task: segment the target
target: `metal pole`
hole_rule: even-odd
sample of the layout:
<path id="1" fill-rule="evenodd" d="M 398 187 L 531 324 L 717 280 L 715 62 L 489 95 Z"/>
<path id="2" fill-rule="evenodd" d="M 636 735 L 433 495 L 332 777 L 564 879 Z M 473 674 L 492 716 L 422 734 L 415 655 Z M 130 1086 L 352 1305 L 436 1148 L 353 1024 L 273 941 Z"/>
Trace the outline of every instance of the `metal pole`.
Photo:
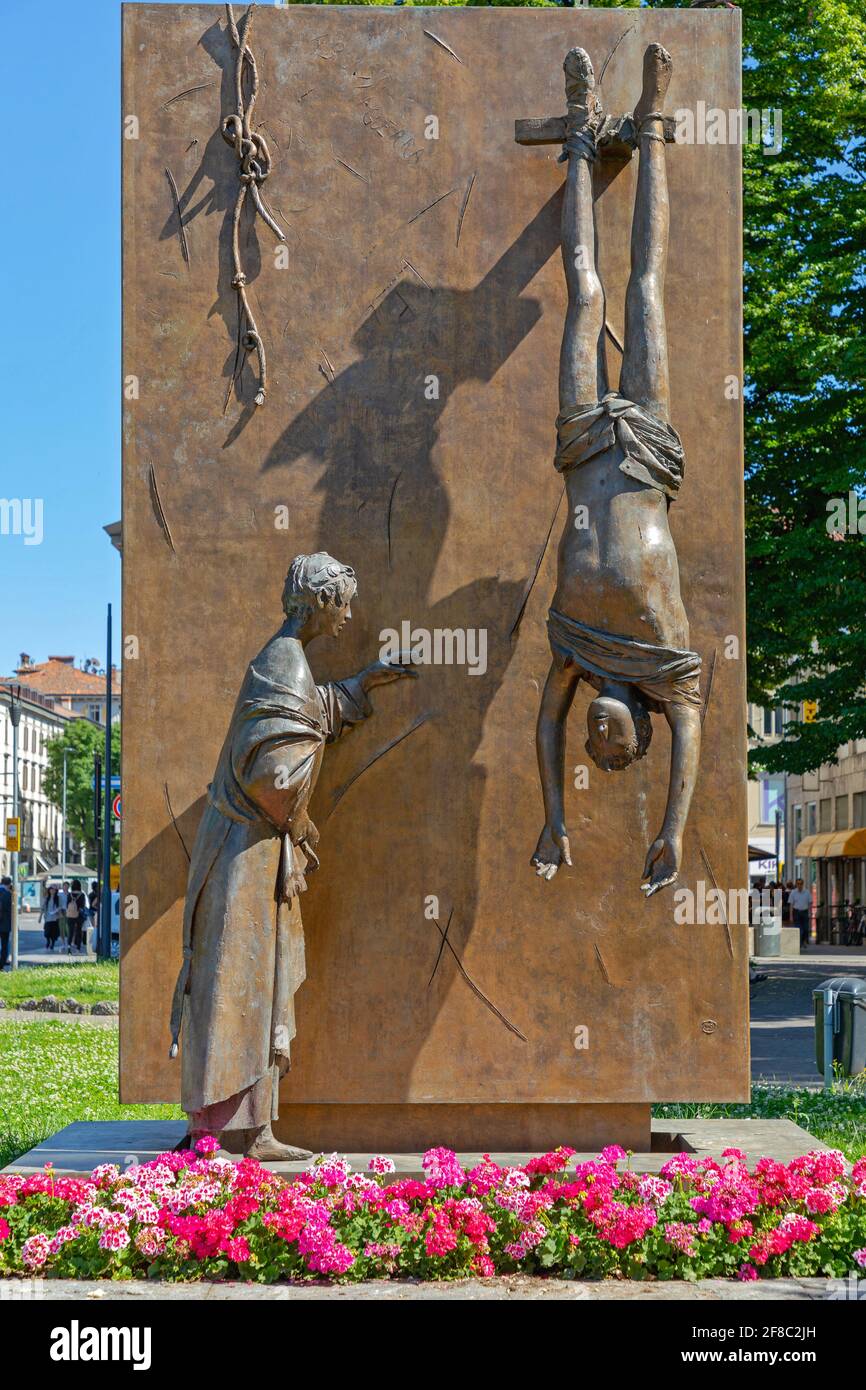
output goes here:
<path id="1" fill-rule="evenodd" d="M 19 804 L 18 753 L 18 728 L 21 714 L 20 685 L 14 688 L 10 686 L 10 719 L 12 726 L 12 816 L 17 819 L 20 815 Z M 11 855 L 12 899 L 11 908 L 11 967 L 13 971 L 17 970 L 19 950 L 18 932 L 19 853 L 16 849 Z M 20 842 L 20 820 L 19 822 L 19 844 Z"/>
<path id="2" fill-rule="evenodd" d="M 103 811 L 102 882 L 101 916 L 99 936 L 100 940 L 100 955 L 107 959 L 111 957 L 111 885 L 110 881 L 111 851 L 111 744 L 112 722 L 112 617 L 111 604 L 107 604 L 106 705 Z"/>
<path id="3" fill-rule="evenodd" d="M 101 950 L 101 928 L 98 923 L 101 921 L 102 885 L 101 856 L 101 827 L 102 761 L 99 753 L 94 750 L 94 774 L 93 827 L 96 872 L 98 915 L 94 946 L 98 955 Z"/>
<path id="4" fill-rule="evenodd" d="M 67 850 L 66 829 L 67 807 L 67 764 L 68 748 L 63 749 L 63 774 L 62 797 L 61 866 L 61 883 L 65 876 Z"/>
<path id="5" fill-rule="evenodd" d="M 834 1021 L 836 1002 L 835 991 L 827 990 L 824 995 L 824 1018 L 823 1059 L 824 1063 L 823 1076 L 824 1091 L 832 1091 L 833 1081 Z"/>

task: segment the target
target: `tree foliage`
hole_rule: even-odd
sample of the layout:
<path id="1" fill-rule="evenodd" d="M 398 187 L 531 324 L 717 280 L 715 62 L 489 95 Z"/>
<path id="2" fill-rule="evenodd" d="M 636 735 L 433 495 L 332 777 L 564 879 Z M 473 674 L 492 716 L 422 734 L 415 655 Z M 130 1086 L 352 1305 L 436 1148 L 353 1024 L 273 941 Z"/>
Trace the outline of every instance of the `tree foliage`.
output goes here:
<path id="1" fill-rule="evenodd" d="M 58 808 L 62 810 L 64 750 L 66 753 L 67 789 L 67 826 L 70 833 L 85 844 L 93 854 L 99 852 L 94 840 L 92 781 L 95 751 L 104 758 L 105 730 L 85 719 L 71 720 L 62 734 L 49 742 L 47 748 L 47 763 L 43 782 L 45 793 Z M 118 775 L 120 771 L 120 725 L 116 722 L 112 728 L 112 775 Z"/>
<path id="2" fill-rule="evenodd" d="M 859 532 L 833 531 L 833 501 L 863 492 L 864 371 L 866 356 L 863 340 L 866 252 L 866 8 L 861 0 L 760 0 L 747 6 L 745 21 L 746 105 L 782 108 L 782 153 L 766 157 L 755 147 L 745 151 L 746 467 L 749 694 L 758 704 L 770 704 L 780 688 L 793 706 L 806 699 L 819 702 L 816 722 L 790 724 L 787 738 L 759 756 L 770 770 L 804 772 L 835 759 L 838 745 L 866 734 L 866 544 Z"/>

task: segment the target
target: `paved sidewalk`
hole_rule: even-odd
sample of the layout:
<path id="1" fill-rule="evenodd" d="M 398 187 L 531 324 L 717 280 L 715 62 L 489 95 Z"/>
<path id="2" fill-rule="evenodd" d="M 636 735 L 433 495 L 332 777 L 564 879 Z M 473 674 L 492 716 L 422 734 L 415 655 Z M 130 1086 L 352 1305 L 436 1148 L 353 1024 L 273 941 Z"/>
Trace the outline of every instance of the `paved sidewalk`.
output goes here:
<path id="1" fill-rule="evenodd" d="M 362 1284 L 334 1285 L 305 1283 L 268 1285 L 229 1283 L 166 1284 L 154 1281 L 0 1280 L 0 1301 L 25 1300 L 117 1301 L 122 1300 L 157 1301 L 483 1301 L 506 1300 L 633 1301 L 644 1302 L 679 1301 L 701 1302 L 714 1301 L 823 1301 L 844 1296 L 843 1282 L 812 1278 L 767 1280 L 744 1283 L 724 1280 L 680 1281 L 609 1281 L 584 1282 L 517 1275 L 483 1280 L 436 1281 L 424 1282 L 371 1280 Z"/>
<path id="2" fill-rule="evenodd" d="M 0 1012 L 0 1022 L 36 1023 L 55 1022 L 67 1024 L 79 1024 L 118 1028 L 119 1019 L 117 1015 L 100 1015 L 53 1012 L 3 1008 Z"/>
<path id="3" fill-rule="evenodd" d="M 772 1081 L 819 1087 L 823 1083 L 815 1064 L 813 990 L 824 981 L 835 976 L 866 977 L 866 953 L 830 949 L 819 952 L 813 949 L 802 956 L 789 958 L 758 958 L 758 969 L 767 972 L 769 979 L 751 988 L 751 1052 L 753 1081 Z"/>
<path id="4" fill-rule="evenodd" d="M 19 917 L 19 965 L 34 966 L 70 965 L 93 962 L 96 958 L 89 946 L 93 936 L 92 925 L 87 929 L 88 951 L 68 953 L 62 942 L 58 940 L 53 951 L 46 950 L 43 928 L 38 923 L 36 917 Z"/>

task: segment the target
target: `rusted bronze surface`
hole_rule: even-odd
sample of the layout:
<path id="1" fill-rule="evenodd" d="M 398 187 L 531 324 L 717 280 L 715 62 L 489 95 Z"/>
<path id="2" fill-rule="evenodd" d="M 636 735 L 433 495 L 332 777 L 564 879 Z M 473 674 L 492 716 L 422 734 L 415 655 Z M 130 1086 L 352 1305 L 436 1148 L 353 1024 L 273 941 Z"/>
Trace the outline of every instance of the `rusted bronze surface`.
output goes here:
<path id="1" fill-rule="evenodd" d="M 122 1089 L 125 1100 L 172 1099 L 178 1092 L 164 1021 L 180 959 L 182 903 L 190 850 L 241 675 L 280 617 L 274 594 L 293 554 L 329 548 L 363 577 L 353 630 L 315 668 L 320 681 L 359 667 L 386 628 L 486 630 L 486 671 L 436 664 L 400 687 L 325 762 L 311 814 L 322 832 L 323 871 L 303 899 L 308 978 L 296 997 L 298 1033 L 281 1096 L 291 1105 L 528 1105 L 741 1098 L 748 1093 L 745 926 L 677 926 L 669 891 L 645 902 L 636 891 L 650 829 L 662 820 L 670 745 L 660 721 L 648 756 L 614 779 L 591 767 L 588 790 L 565 786 L 575 868 L 540 886 L 525 864 L 542 816 L 532 732 L 549 656 L 545 624 L 565 503 L 553 460 L 557 360 L 566 299 L 559 250 L 563 178 L 555 147 L 515 145 L 514 122 L 528 112 L 560 111 L 563 53 L 580 43 L 603 75 L 610 110 L 630 110 L 646 43 L 659 41 L 678 56 L 667 110 L 702 100 L 727 110 L 739 104 L 738 13 L 275 8 L 256 10 L 257 117 L 273 157 L 268 204 L 289 238 L 286 269 L 262 220 L 245 213 L 240 233 L 249 297 L 268 348 L 268 406 L 256 411 L 248 391 L 221 413 L 237 347 L 230 233 L 238 163 L 219 132 L 234 91 L 234 53 L 221 6 L 126 6 L 124 112 L 139 117 L 139 139 L 124 141 L 124 374 L 138 377 L 139 396 L 124 403 L 124 624 L 141 654 L 125 663 L 123 894 L 138 897 L 140 916 L 124 923 Z M 682 884 L 713 877 L 723 889 L 746 883 L 741 404 L 725 395 L 726 378 L 740 377 L 740 152 L 735 146 L 668 146 L 671 229 L 666 295 L 673 414 L 688 457 L 688 481 L 670 515 L 693 647 L 714 672 L 698 783 L 684 843 Z M 610 377 L 618 375 L 636 162 L 605 160 L 597 204 Z M 570 722 L 566 769 L 584 763 L 581 692 Z M 166 167 L 176 179 L 188 264 Z M 424 139 L 428 116 L 438 117 L 439 139 Z"/>

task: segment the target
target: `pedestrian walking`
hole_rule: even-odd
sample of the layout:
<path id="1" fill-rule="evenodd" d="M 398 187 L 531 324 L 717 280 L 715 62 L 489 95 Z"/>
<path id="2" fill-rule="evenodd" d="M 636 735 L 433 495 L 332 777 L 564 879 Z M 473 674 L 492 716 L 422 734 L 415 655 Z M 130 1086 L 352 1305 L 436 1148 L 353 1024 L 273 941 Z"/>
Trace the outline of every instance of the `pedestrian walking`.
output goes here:
<path id="1" fill-rule="evenodd" d="M 59 937 L 61 944 L 61 948 L 68 947 L 69 933 L 67 912 L 70 894 L 70 887 L 69 882 L 64 880 L 58 894 L 58 901 L 60 909 L 58 919 Z"/>
<path id="2" fill-rule="evenodd" d="M 60 914 L 59 887 L 55 884 L 48 886 L 39 921 L 44 924 L 44 931 L 46 948 L 53 953 L 59 934 L 59 920 Z"/>
<path id="3" fill-rule="evenodd" d="M 810 932 L 810 917 L 812 901 L 811 891 L 805 889 L 803 878 L 798 878 L 795 888 L 791 891 L 789 899 L 793 914 L 794 926 L 799 929 L 801 950 L 805 950 L 809 944 Z"/>
<path id="4" fill-rule="evenodd" d="M 92 879 L 88 898 L 90 923 L 92 924 L 94 934 L 93 943 L 95 950 L 98 940 L 99 904 L 99 895 L 98 882 Z"/>
<path id="5" fill-rule="evenodd" d="M 83 948 L 83 931 L 86 926 L 87 906 L 87 900 L 82 890 L 80 879 L 72 879 L 67 908 L 67 917 L 69 933 L 68 954 L 74 949 L 80 952 Z"/>
<path id="6" fill-rule="evenodd" d="M 0 973 L 6 968 L 9 952 L 9 947 L 12 922 L 12 879 L 4 875 L 0 880 Z"/>

